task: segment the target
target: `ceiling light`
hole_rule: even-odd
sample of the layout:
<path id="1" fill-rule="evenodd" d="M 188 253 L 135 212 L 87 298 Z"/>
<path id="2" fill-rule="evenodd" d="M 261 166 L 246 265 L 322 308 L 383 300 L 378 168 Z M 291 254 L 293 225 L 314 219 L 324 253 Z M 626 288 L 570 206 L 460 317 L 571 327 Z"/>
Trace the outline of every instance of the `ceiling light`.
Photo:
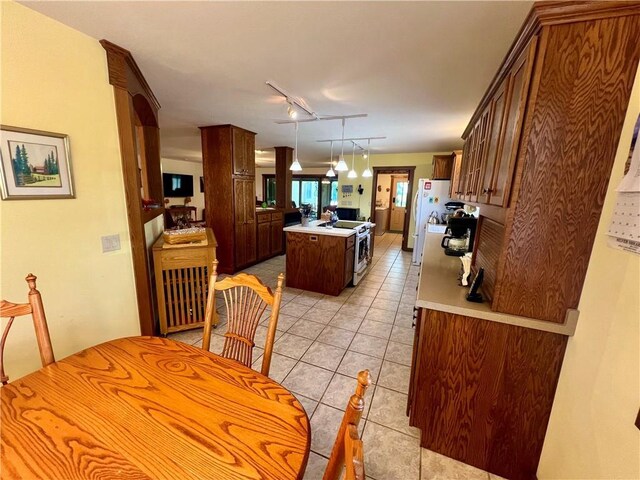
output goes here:
<path id="1" fill-rule="evenodd" d="M 302 171 L 302 169 L 301 165 L 298 160 L 297 156 L 298 150 L 298 124 L 296 121 L 295 126 L 295 146 L 294 150 L 293 155 L 294 160 L 290 167 L 291 172 L 292 171 Z"/>
<path id="2" fill-rule="evenodd" d="M 348 174 L 347 177 L 353 179 L 353 178 L 357 178 L 357 173 L 356 173 L 354 168 L 355 160 L 355 142 L 352 142 L 353 146 L 352 151 L 352 165 L 351 169 Z"/>
<path id="3" fill-rule="evenodd" d="M 372 172 L 370 168 L 370 139 L 368 139 L 367 153 L 362 156 L 367 159 L 367 166 L 362 175 L 365 179 L 366 178 L 372 177 Z"/>
<path id="4" fill-rule="evenodd" d="M 326 179 L 324 179 L 320 182 L 323 184 L 329 184 L 331 183 L 330 180 Z"/>
<path id="5" fill-rule="evenodd" d="M 330 167 L 326 174 L 326 177 L 330 177 L 332 178 L 336 176 L 336 175 L 333 169 L 333 142 L 332 140 L 330 146 L 331 144 L 330 163 Z"/>
<path id="6" fill-rule="evenodd" d="M 348 170 L 348 167 L 344 159 L 344 136 L 345 124 L 345 120 L 343 117 L 342 122 L 342 133 L 341 150 L 341 154 L 339 155 L 338 162 L 336 166 L 335 170 L 339 172 L 346 171 Z"/>
<path id="7" fill-rule="evenodd" d="M 290 101 L 288 101 L 288 107 L 287 112 L 288 116 L 292 119 L 296 119 L 297 117 L 297 112 Z"/>

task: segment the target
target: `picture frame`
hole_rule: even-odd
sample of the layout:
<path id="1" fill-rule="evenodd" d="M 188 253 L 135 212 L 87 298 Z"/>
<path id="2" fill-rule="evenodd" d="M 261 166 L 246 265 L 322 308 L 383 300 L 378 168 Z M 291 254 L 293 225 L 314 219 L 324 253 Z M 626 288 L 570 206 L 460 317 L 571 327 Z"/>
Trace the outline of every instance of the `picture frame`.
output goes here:
<path id="1" fill-rule="evenodd" d="M 2 200 L 64 199 L 75 198 L 69 143 L 68 135 L 5 125 L 0 125 L 0 187 Z"/>

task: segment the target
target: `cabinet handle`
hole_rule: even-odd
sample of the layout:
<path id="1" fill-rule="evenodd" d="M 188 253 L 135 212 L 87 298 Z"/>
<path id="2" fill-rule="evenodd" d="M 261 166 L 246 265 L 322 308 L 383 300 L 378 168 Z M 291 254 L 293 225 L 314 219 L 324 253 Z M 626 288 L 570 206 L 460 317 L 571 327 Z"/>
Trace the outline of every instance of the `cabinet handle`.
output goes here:
<path id="1" fill-rule="evenodd" d="M 485 194 L 492 193 L 493 191 L 493 189 L 489 188 L 487 188 L 483 190 L 484 195 Z"/>
<path id="2" fill-rule="evenodd" d="M 318 237 L 314 235 L 313 235 L 309 237 L 310 239 L 310 241 L 314 242 L 318 241 Z"/>

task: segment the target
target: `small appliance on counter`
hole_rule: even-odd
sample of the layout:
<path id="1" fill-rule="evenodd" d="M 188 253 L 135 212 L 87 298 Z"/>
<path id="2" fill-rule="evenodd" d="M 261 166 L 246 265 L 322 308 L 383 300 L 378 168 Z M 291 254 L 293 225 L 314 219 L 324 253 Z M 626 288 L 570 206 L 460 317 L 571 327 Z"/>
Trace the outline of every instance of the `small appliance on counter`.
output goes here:
<path id="1" fill-rule="evenodd" d="M 445 235 L 442 239 L 441 244 L 445 251 L 445 255 L 452 256 L 462 256 L 473 249 L 477 220 L 474 216 L 455 216 L 448 219 Z"/>

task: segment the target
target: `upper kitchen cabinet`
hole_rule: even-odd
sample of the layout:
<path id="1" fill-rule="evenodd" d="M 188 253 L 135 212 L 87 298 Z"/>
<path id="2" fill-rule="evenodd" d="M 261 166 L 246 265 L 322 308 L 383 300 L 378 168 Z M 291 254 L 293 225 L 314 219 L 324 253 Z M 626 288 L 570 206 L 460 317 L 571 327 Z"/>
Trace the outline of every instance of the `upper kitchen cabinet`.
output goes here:
<path id="1" fill-rule="evenodd" d="M 232 273 L 255 262 L 257 258 L 256 241 L 255 182 L 254 176 L 255 170 L 255 134 L 244 129 L 231 125 L 201 127 L 203 159 L 203 170 L 205 186 L 205 218 L 207 226 L 212 228 L 218 242 L 219 273 Z"/>
<path id="2" fill-rule="evenodd" d="M 433 168 L 432 179 L 435 180 L 450 180 L 452 175 L 453 166 L 454 160 L 454 155 L 434 155 L 432 164 Z"/>
<path id="3" fill-rule="evenodd" d="M 504 107 L 504 117 L 501 123 L 501 136 L 499 142 L 500 148 L 496 150 L 496 159 L 490 174 L 491 182 L 486 184 L 484 202 L 501 207 L 505 206 L 508 201 L 515 163 L 527 97 L 534 57 L 538 40 L 534 37 L 531 41 L 529 47 L 524 50 L 512 69 L 508 78 L 503 82 L 508 82 L 508 87 L 506 103 Z M 485 180 L 490 177 L 485 172 Z"/>
<path id="4" fill-rule="evenodd" d="M 464 132 L 464 154 L 457 196 L 480 207 L 480 219 L 476 236 L 473 270 L 484 268 L 486 281 L 482 291 L 495 311 L 559 323 L 564 322 L 567 310 L 577 308 L 601 211 L 640 54 L 640 2 L 544 2 L 536 3 Z"/>
<path id="5" fill-rule="evenodd" d="M 462 151 L 458 150 L 453 152 L 451 156 L 453 160 L 450 185 L 449 196 L 451 198 L 457 198 L 458 194 L 458 186 L 461 172 L 462 164 Z"/>
<path id="6" fill-rule="evenodd" d="M 234 175 L 255 176 L 255 133 L 243 129 L 238 127 L 232 126 L 231 128 L 233 140 L 233 171 Z"/>

